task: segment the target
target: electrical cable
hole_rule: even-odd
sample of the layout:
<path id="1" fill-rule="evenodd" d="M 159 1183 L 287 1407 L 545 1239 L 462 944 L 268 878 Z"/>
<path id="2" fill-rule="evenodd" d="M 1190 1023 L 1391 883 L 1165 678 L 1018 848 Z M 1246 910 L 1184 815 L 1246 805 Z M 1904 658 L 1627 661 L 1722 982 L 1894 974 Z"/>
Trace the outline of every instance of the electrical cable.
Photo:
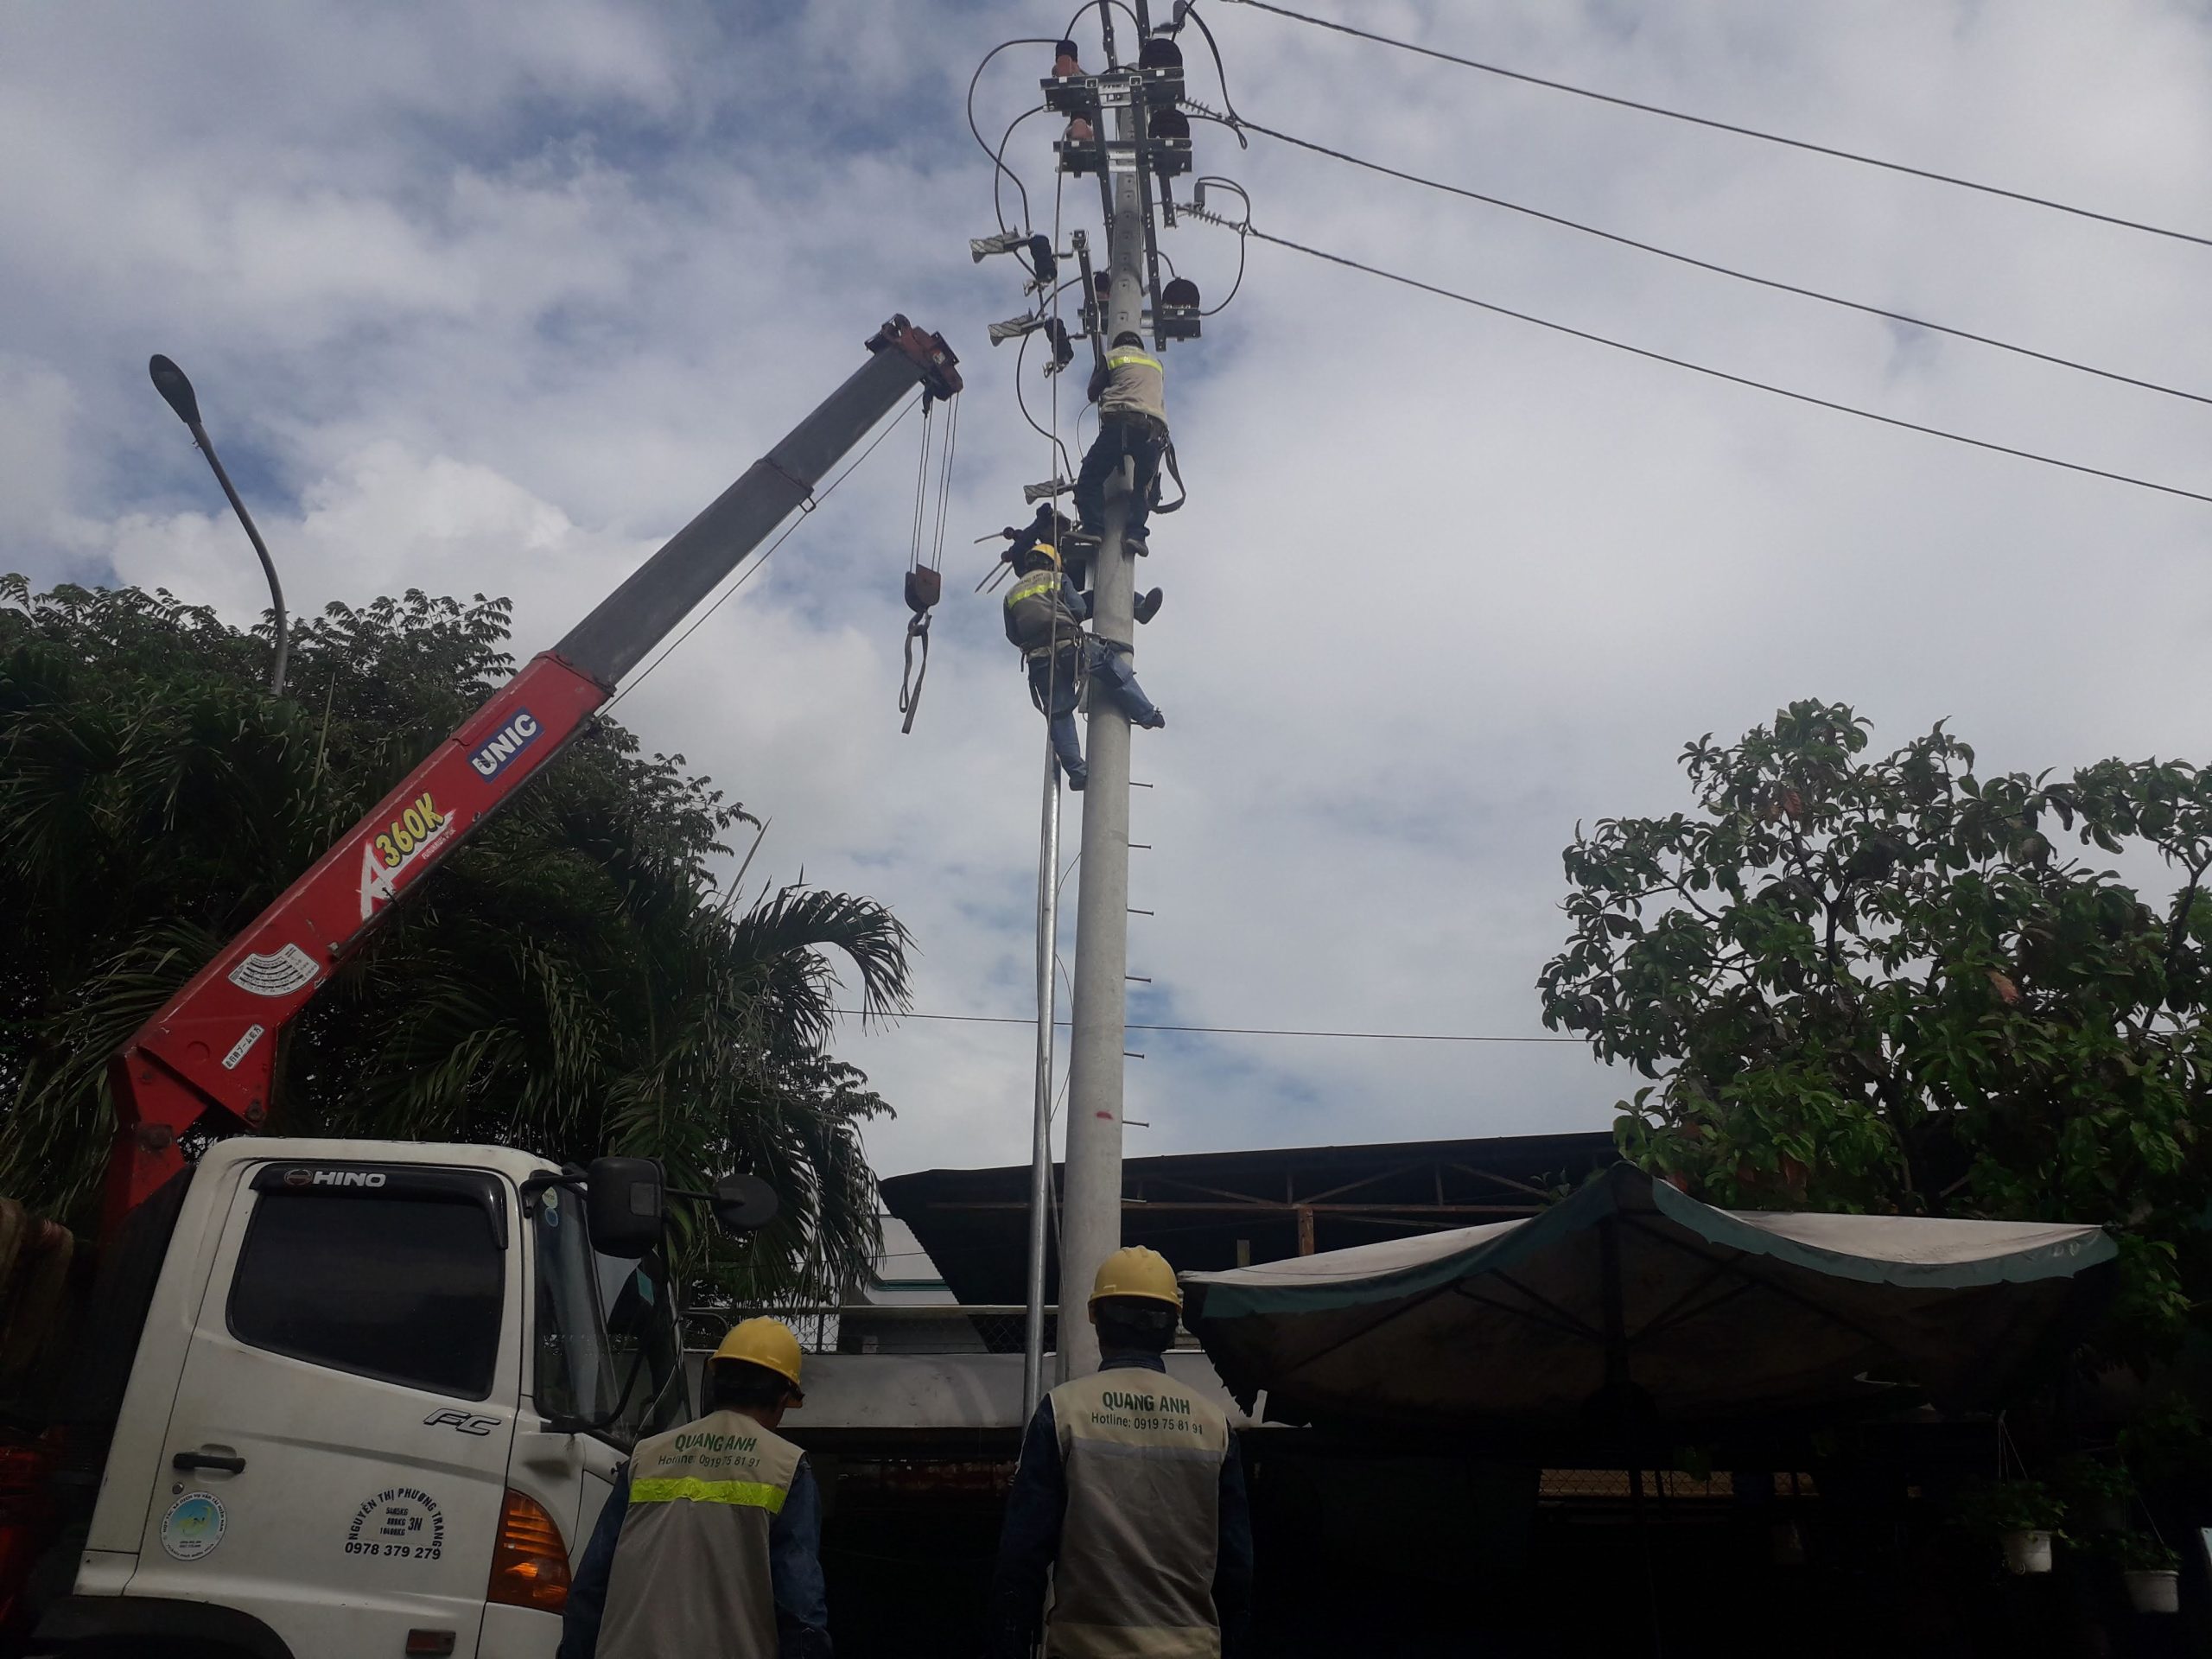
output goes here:
<path id="1" fill-rule="evenodd" d="M 1193 181 L 1195 193 L 1192 207 L 1195 210 L 1206 185 L 1214 185 L 1234 192 L 1243 200 L 1245 208 L 1245 223 L 1249 222 L 1252 204 L 1249 194 L 1240 183 L 1224 177 L 1209 175 Z M 1224 310 L 1234 299 L 1240 289 L 1245 274 L 1247 249 L 1243 245 L 1243 238 L 1240 237 L 1239 261 L 1236 276 L 1228 295 L 1217 306 L 1198 314 L 1201 318 L 1211 317 Z"/>
<path id="2" fill-rule="evenodd" d="M 1570 1036 L 1402 1033 L 1281 1028 L 1226 1027 L 1198 1025 L 1125 1022 L 1125 1029 L 1177 1033 L 1377 1040 L 1413 1042 L 1581 1045 L 1585 1039 Z M 1014 1025 L 1035 1027 L 1035 1016 L 988 1016 L 909 1011 L 895 1017 L 948 1022 Z M 858 1010 L 836 1009 L 832 1013 L 842 1015 L 858 1014 Z M 1058 1020 L 1058 1025 L 1071 1026 L 1072 1020 Z"/>
<path id="3" fill-rule="evenodd" d="M 1307 245 L 1192 207 L 1185 211 L 1192 217 L 1304 254 L 1441 297 L 1590 342 L 1752 390 L 1970 447 L 2169 495 L 2212 505 L 2209 494 L 1957 433 L 1751 378 L 1526 313 Z"/>
<path id="4" fill-rule="evenodd" d="M 1300 22 L 1526 84 L 1677 121 L 2005 199 L 2150 234 L 2212 248 L 2212 238 L 2140 221 L 2023 192 L 1630 99 L 1459 55 L 1269 3 L 1268 0 L 1225 0 L 1225 3 L 1245 5 Z"/>
<path id="5" fill-rule="evenodd" d="M 1242 120 L 1227 90 L 1223 57 L 1215 37 L 1196 6 L 1188 0 L 1184 0 L 1179 8 L 1181 15 L 1198 23 L 1207 42 L 1217 68 L 1217 75 L 1226 117 L 1211 117 L 1238 134 L 1240 148 L 1249 148 L 1249 143 L 1241 134 Z"/>
<path id="6" fill-rule="evenodd" d="M 1039 37 L 1018 37 L 1000 43 L 986 53 L 971 78 L 966 98 L 966 117 L 971 133 L 978 145 L 993 161 L 999 172 L 1013 179 L 1023 199 L 1025 231 L 1027 224 L 1027 210 L 1026 189 L 1018 176 L 1013 175 L 983 137 L 975 118 L 974 102 L 975 93 L 983 71 L 996 55 L 1016 46 L 1033 45 L 1054 46 L 1058 41 Z M 998 220 L 1000 231 L 1003 235 L 1008 229 L 1001 212 Z M 994 183 L 995 207 L 998 197 L 997 178 L 995 174 Z"/>
<path id="7" fill-rule="evenodd" d="M 845 469 L 820 491 L 810 495 L 798 515 L 756 559 L 752 560 L 721 594 L 639 674 L 595 713 L 594 718 L 602 718 L 643 683 L 765 565 L 772 556 L 869 456 L 928 395 L 925 393 L 909 400 L 898 415 Z"/>
<path id="8" fill-rule="evenodd" d="M 1001 175 L 1014 180 L 1020 198 L 1023 233 L 1028 235 L 1031 224 L 1031 210 L 1026 188 L 1020 177 L 1003 161 L 1004 152 L 1015 130 L 1027 119 L 1045 111 L 1047 106 L 1040 105 L 1024 111 L 1009 123 L 993 159 L 996 168 L 993 179 L 995 215 L 1004 232 L 1005 221 L 1001 199 Z M 1016 249 L 1014 252 L 1017 262 L 1033 279 L 1037 274 L 1026 249 Z"/>
<path id="9" fill-rule="evenodd" d="M 1125 15 L 1137 29 L 1141 41 L 1144 32 L 1141 22 L 1131 7 L 1122 0 L 1084 0 L 1071 17 L 1061 38 L 1071 39 L 1076 26 L 1088 12 L 1095 9 L 1101 10 L 1109 3 L 1113 4 Z"/>
<path id="10" fill-rule="evenodd" d="M 1027 345 L 1037 331 L 1033 330 L 1022 336 L 1017 353 L 1014 381 L 1018 405 L 1024 418 L 1036 432 L 1048 439 L 1059 451 L 1062 464 L 1072 475 L 1074 465 L 1065 447 L 1054 433 L 1039 423 L 1028 410 L 1022 385 L 1022 372 Z"/>
<path id="11" fill-rule="evenodd" d="M 1249 121 L 1242 124 L 1248 130 L 1381 175 L 1526 216 L 1713 274 L 1965 340 L 2137 388 L 2211 406 L 2212 397 L 2117 372 L 1978 333 L 1750 272 L 1592 226 L 1552 213 L 1391 167 Z"/>

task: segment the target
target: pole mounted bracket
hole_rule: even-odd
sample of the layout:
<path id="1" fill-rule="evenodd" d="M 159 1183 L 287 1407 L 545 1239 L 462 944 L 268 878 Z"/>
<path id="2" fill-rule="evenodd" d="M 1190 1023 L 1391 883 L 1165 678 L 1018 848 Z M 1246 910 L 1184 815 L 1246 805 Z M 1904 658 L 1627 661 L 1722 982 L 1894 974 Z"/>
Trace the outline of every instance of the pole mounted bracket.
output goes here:
<path id="1" fill-rule="evenodd" d="M 940 334 L 927 332 L 911 323 L 905 315 L 896 314 L 865 344 L 871 353 L 897 352 L 911 359 L 920 372 L 922 386 L 928 397 L 947 401 L 962 391 L 963 383 L 957 369 L 957 357 Z"/>
<path id="2" fill-rule="evenodd" d="M 1064 137 L 1053 145 L 1060 171 L 1074 176 L 1125 172 L 1139 168 L 1164 179 L 1189 172 L 1193 161 L 1188 120 L 1177 107 L 1185 86 L 1181 64 L 1178 62 L 1125 67 L 1099 74 L 1046 79 L 1040 82 L 1047 107 L 1072 119 L 1083 119 L 1093 130 L 1089 142 Z M 1103 118 L 1109 111 L 1141 105 L 1147 116 L 1141 143 L 1103 138 Z"/>

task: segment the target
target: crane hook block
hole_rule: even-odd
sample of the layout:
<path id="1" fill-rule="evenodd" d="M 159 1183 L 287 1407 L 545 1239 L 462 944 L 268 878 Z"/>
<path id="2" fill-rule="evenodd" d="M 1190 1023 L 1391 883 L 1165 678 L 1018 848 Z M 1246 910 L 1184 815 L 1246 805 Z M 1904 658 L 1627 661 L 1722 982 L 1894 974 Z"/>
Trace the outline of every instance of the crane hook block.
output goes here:
<path id="1" fill-rule="evenodd" d="M 942 590 L 942 576 L 938 569 L 926 566 L 918 566 L 908 570 L 905 578 L 905 598 L 911 610 L 918 615 L 926 613 L 940 601 Z"/>

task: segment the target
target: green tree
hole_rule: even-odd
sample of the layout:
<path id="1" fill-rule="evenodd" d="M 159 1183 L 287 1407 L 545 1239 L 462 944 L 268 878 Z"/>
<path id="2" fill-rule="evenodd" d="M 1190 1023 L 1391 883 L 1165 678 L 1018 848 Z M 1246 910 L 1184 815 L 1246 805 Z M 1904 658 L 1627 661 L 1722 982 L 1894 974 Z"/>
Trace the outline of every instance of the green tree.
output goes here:
<path id="1" fill-rule="evenodd" d="M 2207 953 L 2212 918 L 2202 889 L 2212 860 L 2212 777 L 2179 761 L 2101 762 L 2070 776 L 1977 775 L 1974 751 L 1941 725 L 1885 757 L 1869 754 L 1869 724 L 1844 704 L 1796 702 L 1732 746 L 1698 740 L 1682 755 L 1696 808 L 1664 817 L 1605 820 L 1565 850 L 1570 938 L 1539 976 L 1547 1026 L 1585 1034 L 1599 1058 L 1628 1064 L 1654 1081 L 1621 1105 L 1617 1131 L 1624 1154 L 1709 1201 L 1739 1207 L 1791 1207 L 2109 1224 L 2123 1244 L 2124 1309 L 2138 1339 L 2177 1336 L 2195 1287 L 2212 1281 L 2200 1219 L 2209 1204 Z M 2152 852 L 2175 873 L 2172 894 L 2148 904 L 2112 869 L 2061 850 L 2067 841 L 2150 868 Z"/>
<path id="2" fill-rule="evenodd" d="M 610 1150 L 663 1157 L 681 1185 L 738 1168 L 766 1177 L 785 1198 L 784 1218 L 742 1252 L 691 1234 L 690 1264 L 741 1294 L 838 1284 L 865 1270 L 875 1246 L 875 1190 L 859 1135 L 886 1103 L 829 1051 L 837 955 L 856 973 L 861 1006 L 873 1015 L 902 1009 L 907 998 L 907 932 L 873 900 L 796 885 L 747 903 L 715 887 L 709 863 L 747 815 L 672 757 L 643 758 L 632 734 L 601 719 L 473 836 L 334 979 L 287 1033 L 272 1129 L 284 1132 L 504 1142 L 575 1161 Z M 106 1056 L 510 674 L 507 602 L 406 597 L 329 611 L 294 632 L 290 698 L 263 692 L 268 642 L 162 594 L 61 588 L 41 594 L 11 576 L 0 582 L 0 1189 L 79 1221 L 86 1217 L 112 1122 L 103 1072 Z"/>

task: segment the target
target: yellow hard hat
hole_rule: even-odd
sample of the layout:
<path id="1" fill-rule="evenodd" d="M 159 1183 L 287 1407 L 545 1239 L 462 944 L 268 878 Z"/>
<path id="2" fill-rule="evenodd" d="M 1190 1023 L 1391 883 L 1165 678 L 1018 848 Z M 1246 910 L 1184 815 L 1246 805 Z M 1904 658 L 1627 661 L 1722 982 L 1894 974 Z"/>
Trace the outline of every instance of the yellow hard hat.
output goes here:
<path id="1" fill-rule="evenodd" d="M 798 1338 L 788 1325 L 773 1318 L 756 1317 L 741 1321 L 728 1331 L 712 1357 L 715 1362 L 731 1360 L 749 1363 L 783 1376 L 797 1391 L 801 1382 L 802 1354 Z"/>
<path id="2" fill-rule="evenodd" d="M 1033 545 L 1032 552 L 1046 558 L 1057 569 L 1062 566 L 1061 557 L 1055 544 L 1049 542 L 1039 541 Z"/>
<path id="3" fill-rule="evenodd" d="M 1122 1247 L 1108 1256 L 1097 1269 L 1090 1301 L 1092 1306 L 1105 1298 L 1136 1298 L 1165 1303 L 1180 1311 L 1182 1300 L 1174 1270 L 1162 1255 L 1147 1247 Z"/>

